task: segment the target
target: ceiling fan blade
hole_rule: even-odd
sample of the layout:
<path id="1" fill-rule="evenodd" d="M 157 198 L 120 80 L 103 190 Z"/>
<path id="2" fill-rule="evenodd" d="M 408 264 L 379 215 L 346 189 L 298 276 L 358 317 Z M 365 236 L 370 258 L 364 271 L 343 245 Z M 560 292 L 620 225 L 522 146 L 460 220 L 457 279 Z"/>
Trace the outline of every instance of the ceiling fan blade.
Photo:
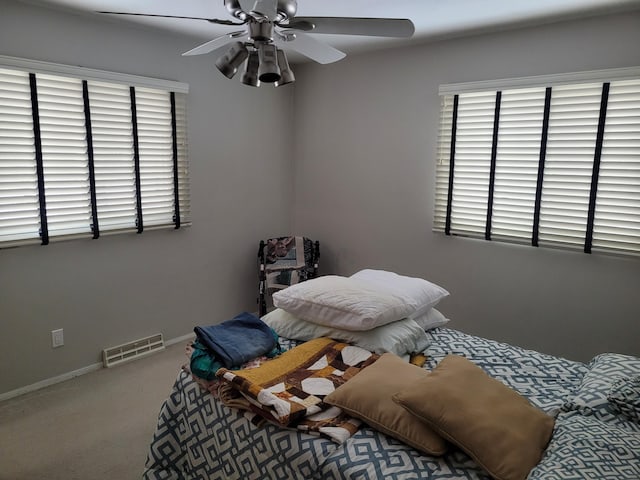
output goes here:
<path id="1" fill-rule="evenodd" d="M 299 31 L 289 31 L 285 30 L 282 37 L 277 35 L 274 42 L 280 46 L 294 50 L 315 61 L 322 64 L 332 63 L 340 60 L 346 56 L 345 53 L 317 39 Z"/>
<path id="2" fill-rule="evenodd" d="M 100 11 L 96 12 L 98 13 L 116 15 L 139 16 L 152 17 L 169 18 L 186 19 L 203 20 L 212 23 L 224 25 L 242 25 L 245 23 L 239 23 L 228 20 L 217 19 L 213 18 L 192 17 L 186 16 L 178 16 L 168 15 L 152 14 L 134 13 L 120 12 Z"/>
<path id="3" fill-rule="evenodd" d="M 256 0 L 256 1 L 250 13 L 259 16 L 261 16 L 271 21 L 277 20 L 277 0 Z"/>
<path id="4" fill-rule="evenodd" d="M 182 54 L 182 56 L 186 56 L 199 55 L 209 53 L 225 45 L 234 41 L 237 41 L 245 37 L 247 37 L 247 33 L 244 31 L 238 31 L 216 38 Z"/>
<path id="5" fill-rule="evenodd" d="M 295 17 L 288 25 L 280 25 L 285 28 L 305 31 L 309 33 L 328 34 L 340 34 L 407 38 L 413 35 L 415 28 L 411 20 L 405 19 L 375 18 L 337 17 Z M 313 28 L 309 30 L 310 24 Z"/>

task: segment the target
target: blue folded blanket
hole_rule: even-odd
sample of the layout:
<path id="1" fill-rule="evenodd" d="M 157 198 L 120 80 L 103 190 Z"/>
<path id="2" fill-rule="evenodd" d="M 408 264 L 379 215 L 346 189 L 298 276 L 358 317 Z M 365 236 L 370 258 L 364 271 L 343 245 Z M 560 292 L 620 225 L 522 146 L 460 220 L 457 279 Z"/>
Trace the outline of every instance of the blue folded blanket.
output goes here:
<path id="1" fill-rule="evenodd" d="M 243 364 L 252 359 L 269 353 L 278 346 L 278 342 L 270 327 L 254 315 L 244 312 L 220 324 L 206 327 L 195 326 L 194 330 L 199 342 L 209 349 L 226 368 L 232 368 Z"/>

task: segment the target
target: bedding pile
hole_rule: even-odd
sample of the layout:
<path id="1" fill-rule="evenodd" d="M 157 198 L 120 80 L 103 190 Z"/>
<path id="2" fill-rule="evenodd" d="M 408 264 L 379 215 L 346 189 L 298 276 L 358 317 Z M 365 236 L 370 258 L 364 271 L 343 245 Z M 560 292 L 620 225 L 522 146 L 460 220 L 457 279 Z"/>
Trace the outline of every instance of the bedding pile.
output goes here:
<path id="1" fill-rule="evenodd" d="M 324 398 L 385 352 L 390 352 L 403 357 L 405 361 L 421 362 L 417 357 L 430 343 L 425 331 L 444 325 L 448 320 L 433 307 L 449 294 L 444 288 L 423 279 L 408 277 L 380 270 L 362 270 L 350 277 L 326 276 L 295 285 L 274 294 L 274 303 L 280 307 L 260 319 L 245 312 L 218 325 L 194 328 L 197 338 L 188 348 L 190 367 L 188 371 L 199 384 L 227 406 L 244 411 L 253 425 L 263 425 L 265 421 L 317 435 L 323 435 L 339 443 L 352 436 L 363 422 L 324 402 Z M 270 362 L 266 361 L 283 353 L 277 342 L 279 336 L 308 342 Z"/>

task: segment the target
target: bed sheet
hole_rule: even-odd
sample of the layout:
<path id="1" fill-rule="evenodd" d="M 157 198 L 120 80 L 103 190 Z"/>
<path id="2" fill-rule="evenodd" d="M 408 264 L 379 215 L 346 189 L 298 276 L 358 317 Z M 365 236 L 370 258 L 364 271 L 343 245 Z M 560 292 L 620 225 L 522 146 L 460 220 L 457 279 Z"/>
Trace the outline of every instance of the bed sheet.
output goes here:
<path id="1" fill-rule="evenodd" d="M 158 425 L 150 447 L 143 478 L 147 480 L 164 479 L 322 479 L 335 480 L 390 479 L 394 480 L 433 479 L 485 480 L 490 478 L 463 452 L 455 450 L 443 457 L 432 457 L 421 453 L 403 443 L 365 426 L 347 441 L 338 445 L 327 439 L 270 425 L 257 427 L 241 412 L 227 408 L 198 386 L 187 373 L 181 372 L 159 415 Z M 579 384 L 587 369 L 586 365 L 445 328 L 428 331 L 432 343 L 425 352 L 428 358 L 424 368 L 431 369 L 449 353 L 464 355 L 489 373 L 528 398 L 536 405 L 548 413 L 556 414 L 567 397 Z M 298 342 L 282 339 L 284 348 L 295 346 Z"/>

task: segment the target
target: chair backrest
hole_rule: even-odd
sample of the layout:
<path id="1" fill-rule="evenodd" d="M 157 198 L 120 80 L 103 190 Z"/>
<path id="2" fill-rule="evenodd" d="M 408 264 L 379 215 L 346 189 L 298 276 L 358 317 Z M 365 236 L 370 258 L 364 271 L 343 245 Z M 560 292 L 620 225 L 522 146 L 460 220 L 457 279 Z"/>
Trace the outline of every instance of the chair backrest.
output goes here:
<path id="1" fill-rule="evenodd" d="M 260 281 L 258 302 L 260 307 L 260 317 L 266 313 L 266 300 L 273 292 L 315 277 L 318 271 L 319 249 L 319 242 L 300 236 L 288 236 L 269 239 L 265 241 L 261 241 L 258 253 L 259 267 L 259 277 Z"/>

